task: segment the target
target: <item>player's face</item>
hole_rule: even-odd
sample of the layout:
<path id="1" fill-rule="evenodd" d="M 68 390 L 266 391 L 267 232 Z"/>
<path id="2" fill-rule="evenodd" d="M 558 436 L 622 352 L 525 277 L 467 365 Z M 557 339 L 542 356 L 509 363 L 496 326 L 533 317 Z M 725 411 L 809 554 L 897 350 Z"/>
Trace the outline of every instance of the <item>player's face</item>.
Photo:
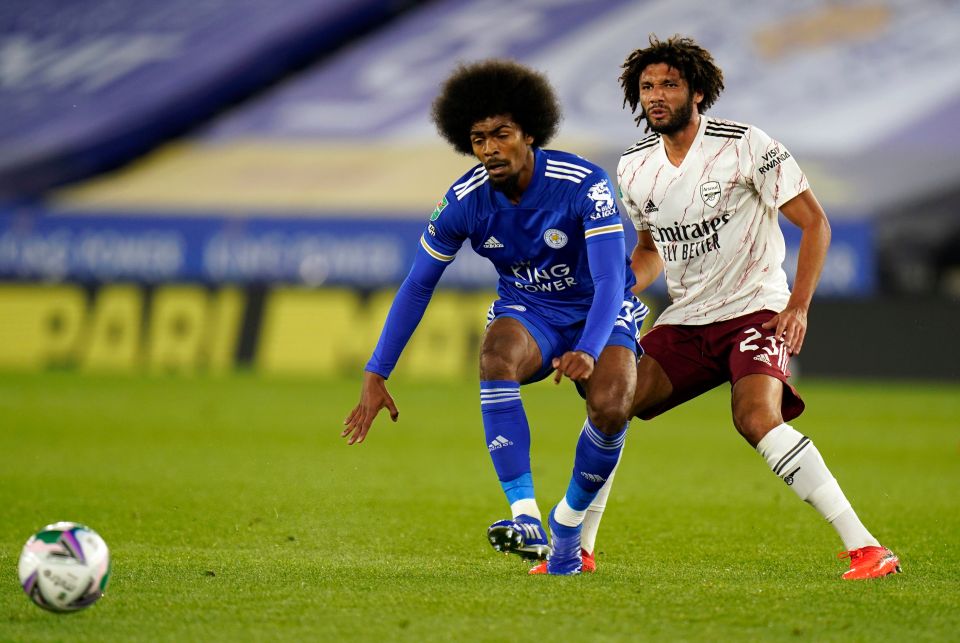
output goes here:
<path id="1" fill-rule="evenodd" d="M 470 138 L 474 154 L 485 167 L 492 187 L 505 192 L 514 192 L 518 186 L 522 189 L 528 184 L 533 170 L 534 159 L 532 147 L 533 137 L 525 134 L 508 115 L 490 117 L 473 124 L 470 131 Z"/>
<path id="2" fill-rule="evenodd" d="M 640 102 L 651 130 L 664 135 L 674 134 L 692 122 L 698 114 L 697 107 L 704 97 L 701 92 L 691 92 L 689 86 L 678 70 L 664 63 L 656 63 L 647 66 L 641 73 L 639 81 Z"/>

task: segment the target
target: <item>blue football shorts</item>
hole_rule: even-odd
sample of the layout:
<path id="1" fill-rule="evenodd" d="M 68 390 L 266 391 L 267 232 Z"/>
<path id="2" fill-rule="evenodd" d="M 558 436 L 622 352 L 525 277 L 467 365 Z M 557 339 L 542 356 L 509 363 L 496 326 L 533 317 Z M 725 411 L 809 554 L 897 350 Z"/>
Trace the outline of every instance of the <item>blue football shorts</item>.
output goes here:
<path id="1" fill-rule="evenodd" d="M 553 372 L 552 360 L 573 349 L 577 344 L 583 331 L 584 323 L 560 328 L 553 325 L 542 316 L 528 307 L 509 300 L 496 300 L 491 304 L 487 314 L 487 326 L 498 317 L 510 317 L 520 322 L 536 341 L 542 357 L 542 364 L 536 374 L 521 384 L 526 384 L 542 380 Z M 605 346 L 623 346 L 631 350 L 639 358 L 643 353 L 640 343 L 640 328 L 650 309 L 634 296 L 624 300 L 619 314 Z"/>

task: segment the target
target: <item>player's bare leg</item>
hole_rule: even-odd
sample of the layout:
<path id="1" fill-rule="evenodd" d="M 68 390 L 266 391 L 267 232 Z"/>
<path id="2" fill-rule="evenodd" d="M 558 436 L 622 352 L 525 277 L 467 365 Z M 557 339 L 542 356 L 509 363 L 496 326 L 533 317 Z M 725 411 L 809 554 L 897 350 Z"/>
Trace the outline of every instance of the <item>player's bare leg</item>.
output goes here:
<path id="1" fill-rule="evenodd" d="M 803 500 L 811 505 L 834 527 L 844 544 L 846 551 L 842 556 L 852 559 L 850 569 L 842 576 L 846 579 L 870 578 L 900 572 L 899 559 L 889 550 L 881 546 L 861 522 L 812 441 L 795 430 L 783 421 L 780 410 L 783 393 L 783 382 L 773 377 L 761 374 L 752 374 L 739 379 L 733 387 L 732 406 L 734 424 L 743 437 L 762 455 L 774 473 L 779 477 Z"/>
<path id="2" fill-rule="evenodd" d="M 636 386 L 631 411 L 631 417 L 641 417 L 649 410 L 666 401 L 673 392 L 673 387 L 666 373 L 657 361 L 649 355 L 644 355 L 637 361 L 636 372 Z"/>

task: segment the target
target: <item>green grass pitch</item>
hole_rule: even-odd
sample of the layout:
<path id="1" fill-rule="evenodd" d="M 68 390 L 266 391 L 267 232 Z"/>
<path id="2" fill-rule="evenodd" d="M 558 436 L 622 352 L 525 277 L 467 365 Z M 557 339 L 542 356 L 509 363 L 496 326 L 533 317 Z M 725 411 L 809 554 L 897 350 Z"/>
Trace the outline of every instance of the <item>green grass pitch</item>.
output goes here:
<path id="1" fill-rule="evenodd" d="M 960 623 L 960 385 L 912 383 L 853 383 L 800 380 L 808 411 L 793 425 L 813 438 L 867 526 L 901 556 L 905 574 L 869 582 L 841 582 L 840 544 L 832 529 L 773 475 L 730 425 L 728 391 L 722 388 L 650 423 L 634 422 L 598 541 L 598 573 L 571 578 L 527 577 L 524 562 L 492 552 L 485 539 L 485 526 L 508 513 L 485 449 L 476 382 L 391 383 L 402 414 L 396 426 L 382 416 L 363 445 L 348 448 L 339 437 L 342 419 L 358 397 L 358 381 L 281 380 L 244 375 L 215 378 L 94 377 L 57 373 L 41 375 L 0 375 L 0 641 L 490 640 L 551 636 L 563 640 L 957 640 Z M 34 530 L 58 519 L 84 522 L 100 532 L 111 546 L 115 570 L 106 596 L 90 610 L 62 617 L 31 605 L 17 584 L 16 563 L 21 546 Z M 534 471 L 543 512 L 558 500 L 565 488 L 584 410 L 572 386 L 544 383 L 525 389 L 525 403 L 532 423 Z"/>

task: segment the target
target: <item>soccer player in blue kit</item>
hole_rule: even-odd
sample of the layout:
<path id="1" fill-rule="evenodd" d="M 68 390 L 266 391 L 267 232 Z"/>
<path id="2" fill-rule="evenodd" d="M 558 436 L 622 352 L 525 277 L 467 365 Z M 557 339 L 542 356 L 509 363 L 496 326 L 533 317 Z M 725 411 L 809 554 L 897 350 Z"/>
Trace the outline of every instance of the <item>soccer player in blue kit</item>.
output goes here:
<path id="1" fill-rule="evenodd" d="M 481 162 L 453 183 L 437 205 L 423 234 L 412 268 L 396 294 L 376 348 L 364 371 L 359 404 L 348 415 L 342 435 L 351 444 L 363 442 L 377 414 L 385 407 L 395 422 L 399 411 L 384 383 L 423 315 L 439 279 L 465 240 L 499 272 L 498 299 L 492 304 L 480 351 L 480 407 L 488 450 L 513 516 L 490 525 L 487 536 L 495 549 L 535 560 L 546 558 L 548 574 L 574 574 L 593 567 L 592 547 L 581 549 L 580 530 L 591 503 L 605 496 L 621 453 L 635 387 L 639 324 L 648 311 L 629 291 L 635 281 L 626 256 L 622 223 L 608 175 L 598 166 L 572 153 L 542 149 L 558 129 L 560 107 L 546 77 L 511 60 L 489 60 L 458 67 L 442 86 L 431 113 L 440 133 L 458 152 L 474 156 Z M 520 394 L 521 385 L 545 379 L 553 371 L 557 382 L 565 375 L 576 383 L 586 401 L 586 418 L 576 446 L 573 473 L 565 495 L 549 514 L 550 547 L 535 497 L 530 462 L 530 431 Z"/>

